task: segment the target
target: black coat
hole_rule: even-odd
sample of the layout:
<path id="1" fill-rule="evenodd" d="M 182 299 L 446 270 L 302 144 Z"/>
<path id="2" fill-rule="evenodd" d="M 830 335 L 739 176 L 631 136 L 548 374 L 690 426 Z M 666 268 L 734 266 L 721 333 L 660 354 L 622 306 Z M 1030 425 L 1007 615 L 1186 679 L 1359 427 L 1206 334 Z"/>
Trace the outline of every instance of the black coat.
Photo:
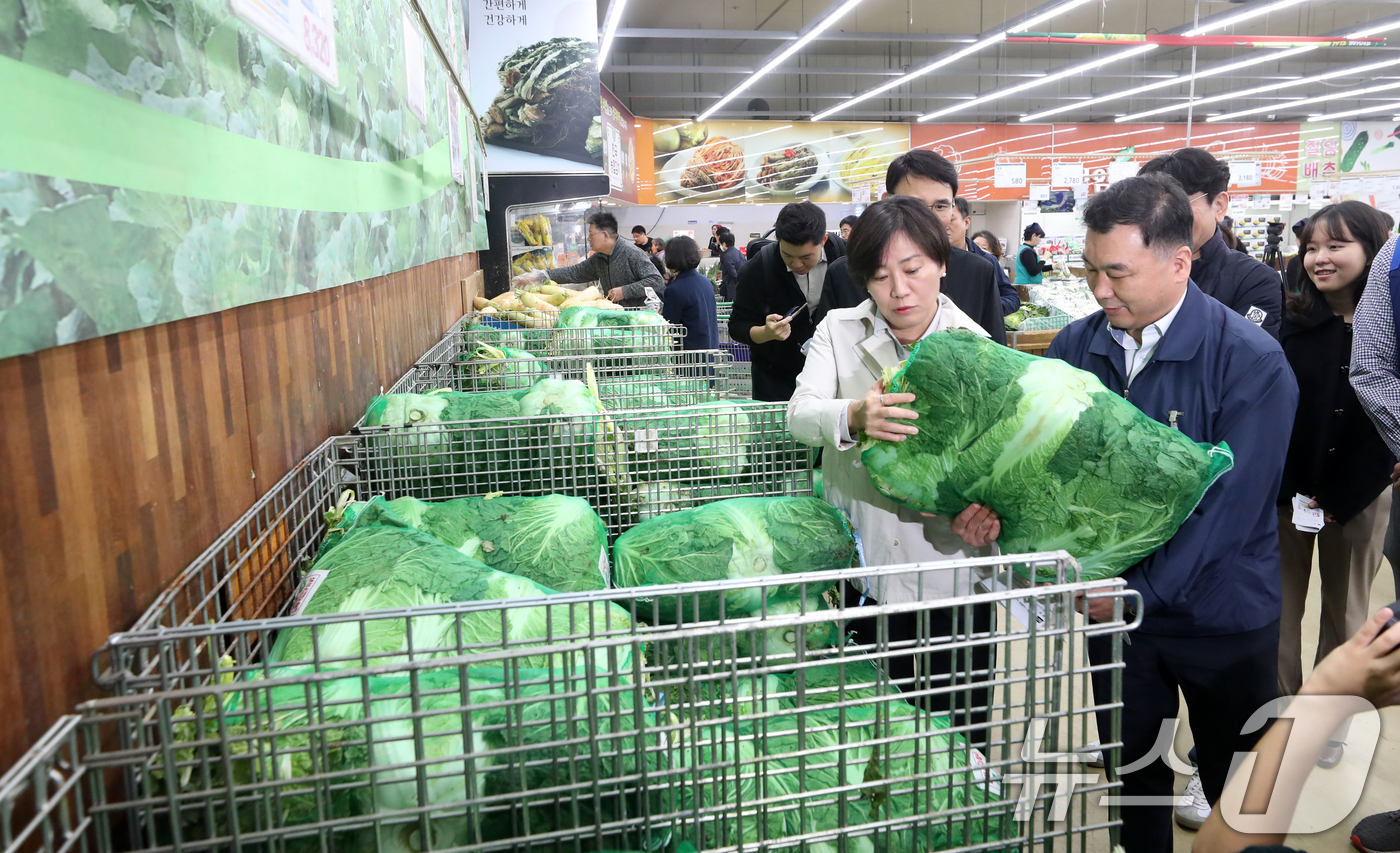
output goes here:
<path id="1" fill-rule="evenodd" d="M 776 242 L 764 247 L 755 255 L 751 255 L 741 271 L 730 317 L 729 329 L 731 340 L 749 345 L 754 399 L 764 401 L 787 401 L 795 391 L 796 379 L 805 365 L 805 356 L 801 349 L 829 310 L 857 306 L 867 299 L 865 291 L 851 284 L 849 275 L 833 276 L 838 262 L 844 268 L 845 241 L 828 237 L 824 251 L 828 266 L 817 309 L 801 312 L 792 320 L 792 333 L 786 341 L 773 341 L 755 345 L 750 334 L 752 327 L 764 325 L 769 314 L 784 314 L 805 303 L 805 295 L 782 259 Z"/>
<path id="2" fill-rule="evenodd" d="M 1200 258 L 1192 262 L 1191 280 L 1206 294 L 1213 297 L 1227 307 L 1250 320 L 1277 339 L 1282 319 L 1282 293 L 1277 272 L 1256 259 L 1232 250 L 1226 244 L 1218 227 L 1215 235 L 1202 247 Z"/>
<path id="3" fill-rule="evenodd" d="M 992 261 L 964 250 L 954 248 L 939 290 L 946 295 L 996 342 L 1005 345 L 1006 337 L 999 292 Z M 861 302 L 867 297 L 864 288 L 854 285 L 844 259 L 828 270 L 828 282 L 835 274 L 843 291 L 860 293 Z"/>
<path id="4" fill-rule="evenodd" d="M 1305 318 L 1289 313 L 1282 324 L 1281 344 L 1298 381 L 1299 400 L 1278 500 L 1280 506 L 1288 505 L 1295 493 L 1311 496 L 1341 524 L 1350 520 L 1371 503 L 1390 485 L 1389 475 L 1396 461 L 1355 395 L 1348 378 L 1352 346 L 1351 327 L 1324 306 Z"/>

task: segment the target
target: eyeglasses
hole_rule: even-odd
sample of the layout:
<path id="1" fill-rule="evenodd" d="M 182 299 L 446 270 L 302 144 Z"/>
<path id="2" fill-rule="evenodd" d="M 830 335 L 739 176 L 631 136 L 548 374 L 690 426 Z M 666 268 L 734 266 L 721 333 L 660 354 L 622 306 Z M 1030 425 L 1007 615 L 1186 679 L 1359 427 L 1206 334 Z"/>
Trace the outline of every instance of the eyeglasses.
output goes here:
<path id="1" fill-rule="evenodd" d="M 929 205 L 932 210 L 939 213 L 945 213 L 954 208 L 956 204 L 952 201 L 940 200 Z"/>
<path id="2" fill-rule="evenodd" d="M 1188 203 L 1194 204 L 1194 202 L 1198 199 L 1206 198 L 1209 194 L 1205 192 L 1201 192 L 1188 198 Z"/>

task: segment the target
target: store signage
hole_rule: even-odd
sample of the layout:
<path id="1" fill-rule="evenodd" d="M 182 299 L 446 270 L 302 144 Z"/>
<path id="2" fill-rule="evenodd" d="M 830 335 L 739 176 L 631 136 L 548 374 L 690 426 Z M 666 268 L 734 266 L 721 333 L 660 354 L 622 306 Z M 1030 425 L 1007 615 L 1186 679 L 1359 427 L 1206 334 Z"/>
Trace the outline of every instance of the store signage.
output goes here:
<path id="1" fill-rule="evenodd" d="M 1363 181 L 1363 189 L 1362 194 L 1366 196 L 1375 196 L 1383 194 L 1384 190 L 1383 185 L 1383 180 L 1379 178 L 1365 178 Z"/>
<path id="2" fill-rule="evenodd" d="M 1027 186 L 1027 165 L 1023 163 L 996 163 L 994 167 L 994 188 L 1023 188 Z"/>
<path id="3" fill-rule="evenodd" d="M 1042 201 L 1049 200 L 1051 188 L 1050 184 L 1035 184 L 1030 186 L 1030 199 L 1033 201 Z"/>
<path id="4" fill-rule="evenodd" d="M 1286 212 L 1291 211 L 1294 205 L 1294 194 L 1281 194 L 1279 200 L 1279 207 L 1281 212 Z"/>
<path id="5" fill-rule="evenodd" d="M 1261 172 L 1257 161 L 1230 161 L 1231 184 L 1243 188 L 1259 186 L 1262 182 Z"/>
<path id="6" fill-rule="evenodd" d="M 1053 163 L 1051 171 L 1051 186 L 1070 187 L 1078 186 L 1084 183 L 1084 165 L 1080 162 L 1073 162 L 1069 163 Z"/>
<path id="7" fill-rule="evenodd" d="M 601 90 L 601 124 L 604 167 L 610 181 L 610 195 L 615 198 L 634 203 L 638 201 L 636 143 L 636 121 L 633 115 L 605 85 Z"/>
<path id="8" fill-rule="evenodd" d="M 1108 183 L 1113 184 L 1126 178 L 1136 176 L 1140 167 L 1139 163 L 1135 161 L 1113 161 L 1108 164 Z"/>
<path id="9" fill-rule="evenodd" d="M 339 87 L 333 0 L 231 0 L 231 9 L 234 14 L 289 52 L 332 87 Z"/>
<path id="10" fill-rule="evenodd" d="M 1345 198 L 1359 196 L 1362 194 L 1362 180 L 1358 178 L 1347 178 L 1340 182 L 1340 195 Z"/>

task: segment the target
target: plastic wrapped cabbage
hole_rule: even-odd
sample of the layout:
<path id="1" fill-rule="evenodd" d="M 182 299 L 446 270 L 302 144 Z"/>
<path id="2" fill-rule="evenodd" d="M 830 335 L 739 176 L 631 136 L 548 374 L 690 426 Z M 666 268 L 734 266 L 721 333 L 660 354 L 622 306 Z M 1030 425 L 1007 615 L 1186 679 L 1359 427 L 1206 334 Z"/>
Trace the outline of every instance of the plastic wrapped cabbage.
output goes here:
<path id="1" fill-rule="evenodd" d="M 560 495 L 537 497 L 505 497 L 467 498 L 428 503 L 409 496 L 386 502 L 382 497 L 348 504 L 340 513 L 321 550 L 322 557 L 352 528 L 371 525 L 398 526 L 420 530 L 467 556 L 498 571 L 518 575 L 560 593 L 606 589 L 609 572 L 607 529 L 585 499 Z"/>
<path id="2" fill-rule="evenodd" d="M 393 524 L 366 524 L 350 531 L 315 562 L 294 596 L 293 614 L 345 613 L 437 605 L 458 602 L 545 597 L 557 593 L 526 578 L 497 571 L 420 531 Z M 367 619 L 362 623 L 355 621 L 331 624 L 315 631 L 302 627 L 281 630 L 269 657 L 275 665 L 320 660 L 324 669 L 454 654 L 460 644 L 487 648 L 572 635 L 594 635 L 631 630 L 631 619 L 621 607 L 599 601 L 591 604 L 551 605 L 513 609 L 504 624 L 500 612 L 483 611 L 461 615 L 420 615 L 402 619 Z M 630 663 L 602 659 L 582 661 L 607 671 L 630 672 Z M 557 659 L 530 659 L 523 665 L 545 667 L 563 665 Z"/>
<path id="3" fill-rule="evenodd" d="M 806 457 L 806 449 L 797 446 L 778 420 L 782 415 L 774 412 L 772 403 L 747 400 L 722 400 L 673 409 L 663 418 L 652 412 L 644 416 L 631 416 L 626 412 L 617 412 L 615 419 L 620 435 L 636 439 L 630 445 L 631 470 L 637 478 L 647 480 L 678 480 L 694 482 L 723 481 L 743 475 L 760 462 L 775 463 L 781 445 L 799 456 Z M 653 431 L 661 437 L 653 443 L 644 438 Z M 786 460 L 796 467 L 807 467 L 801 459 Z"/>
<path id="4" fill-rule="evenodd" d="M 856 547 L 848 522 L 838 509 L 812 497 L 771 497 L 723 499 L 697 508 L 660 516 L 642 523 L 621 535 L 614 544 L 615 579 L 619 586 L 630 587 L 700 581 L 769 577 L 792 573 L 848 568 Z M 717 619 L 723 611 L 732 617 L 760 611 L 764 603 L 763 589 L 752 588 L 684 597 L 685 614 L 676 612 L 676 596 L 658 598 L 660 617 L 673 622 L 685 619 Z M 824 589 L 809 590 L 800 584 L 768 588 L 766 601 L 771 604 L 822 593 Z"/>
<path id="5" fill-rule="evenodd" d="M 665 330 L 666 320 L 659 314 L 650 310 L 624 311 L 603 309 L 587 306 L 572 306 L 561 311 L 555 324 L 551 347 L 559 354 L 620 354 L 669 350 L 674 344 Z"/>
<path id="6" fill-rule="evenodd" d="M 524 350 L 482 343 L 463 355 L 458 366 L 459 375 L 471 382 L 473 387 L 487 388 L 495 390 L 515 390 L 527 388 L 545 375 L 545 365 L 533 354 Z"/>
<path id="7" fill-rule="evenodd" d="M 997 345 L 973 333 L 958 330 L 934 334 L 917 343 L 903 367 L 886 383 L 890 392 L 915 394 L 919 433 L 900 442 L 866 441 L 861 458 L 879 492 L 918 511 L 954 516 L 973 502 L 988 505 L 1002 516 L 999 544 L 1005 554 L 1065 549 L 1080 562 L 1085 580 L 1118 575 L 1165 544 L 1199 503 L 1205 491 L 1234 464 L 1229 446 L 1197 444 L 1175 429 L 1154 420 L 1106 388 L 1093 375 L 1058 360 L 1036 357 Z"/>

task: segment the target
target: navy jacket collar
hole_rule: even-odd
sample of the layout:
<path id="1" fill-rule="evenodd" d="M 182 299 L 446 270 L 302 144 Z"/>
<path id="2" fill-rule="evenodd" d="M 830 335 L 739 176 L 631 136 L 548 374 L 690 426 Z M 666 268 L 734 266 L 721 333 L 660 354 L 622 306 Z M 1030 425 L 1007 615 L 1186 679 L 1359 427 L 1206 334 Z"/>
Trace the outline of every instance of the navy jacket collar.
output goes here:
<path id="1" fill-rule="evenodd" d="M 1207 264 L 1215 263 L 1222 257 L 1233 251 L 1226 246 L 1221 229 L 1217 226 L 1215 233 L 1201 248 L 1201 253 L 1196 262 Z M 1193 262 L 1193 278 L 1198 277 L 1197 271 Z"/>
<path id="2" fill-rule="evenodd" d="M 1181 307 L 1153 356 L 1153 361 L 1188 361 L 1196 355 L 1205 337 L 1208 306 L 1207 297 L 1192 281 L 1188 281 L 1187 290 Z M 1126 363 L 1123 349 L 1112 336 L 1105 315 L 1101 312 L 1095 315 L 1098 326 L 1091 341 L 1089 350 L 1092 354 L 1108 356 L 1118 368 L 1121 373 L 1125 372 Z"/>

